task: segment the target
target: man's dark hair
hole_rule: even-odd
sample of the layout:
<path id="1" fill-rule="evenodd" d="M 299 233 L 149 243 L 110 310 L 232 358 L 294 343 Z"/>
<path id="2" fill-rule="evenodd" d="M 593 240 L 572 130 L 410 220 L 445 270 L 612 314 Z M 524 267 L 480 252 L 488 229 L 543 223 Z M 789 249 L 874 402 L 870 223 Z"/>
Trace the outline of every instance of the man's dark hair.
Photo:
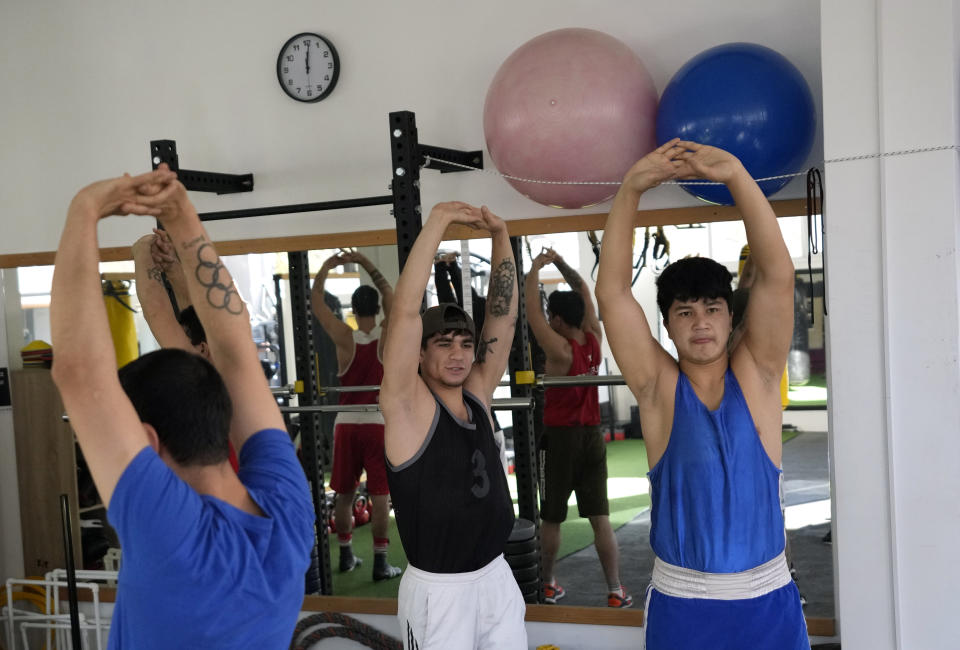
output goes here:
<path id="1" fill-rule="evenodd" d="M 207 341 L 205 331 L 201 323 L 193 306 L 191 305 L 180 312 L 177 319 L 181 327 L 190 340 L 192 345 L 197 346 Z"/>
<path id="2" fill-rule="evenodd" d="M 376 316 L 379 312 L 379 294 L 377 290 L 367 285 L 362 285 L 353 292 L 351 299 L 351 305 L 355 316 Z"/>
<path id="3" fill-rule="evenodd" d="M 159 440 L 177 463 L 183 466 L 198 466 L 218 464 L 228 459 L 228 435 L 232 412 L 231 401 L 223 380 L 213 365 L 198 355 L 183 350 L 170 348 L 151 352 L 125 365 L 119 372 L 120 382 L 142 422 L 149 424 L 156 430 Z"/>
<path id="4" fill-rule="evenodd" d="M 657 289 L 657 300 L 664 322 L 668 322 L 670 306 L 676 301 L 696 301 L 702 299 L 724 299 L 730 310 L 732 291 L 731 287 L 732 275 L 724 266 L 709 258 L 703 257 L 688 257 L 669 264 L 656 281 Z"/>
<path id="5" fill-rule="evenodd" d="M 566 324 L 576 328 L 581 327 L 585 312 L 585 305 L 583 297 L 577 292 L 573 291 L 554 291 L 548 296 L 547 303 L 547 310 L 549 314 L 556 316 L 560 316 Z"/>

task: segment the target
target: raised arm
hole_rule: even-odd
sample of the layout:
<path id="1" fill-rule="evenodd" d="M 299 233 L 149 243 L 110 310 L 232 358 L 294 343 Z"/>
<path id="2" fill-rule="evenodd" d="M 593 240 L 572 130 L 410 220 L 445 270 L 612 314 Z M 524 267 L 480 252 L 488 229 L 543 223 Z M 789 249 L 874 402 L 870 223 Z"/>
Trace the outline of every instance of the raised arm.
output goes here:
<path id="1" fill-rule="evenodd" d="M 353 356 L 353 329 L 347 324 L 338 318 L 324 300 L 325 284 L 330 270 L 346 262 L 342 255 L 334 255 L 324 261 L 314 280 L 311 292 L 311 307 L 314 315 L 324 330 L 332 339 L 337 349 L 338 359 L 344 356 Z"/>
<path id="2" fill-rule="evenodd" d="M 51 294 L 51 329 L 55 353 L 52 374 L 102 500 L 109 506 L 113 490 L 127 465 L 149 442 L 148 436 L 133 406 L 120 385 L 114 351 L 100 285 L 97 228 L 98 219 L 114 214 L 156 214 L 156 210 L 138 203 L 137 188 L 143 185 L 169 182 L 174 175 L 165 169 L 131 178 L 127 176 L 95 183 L 81 190 L 70 204 L 56 257 Z"/>
<path id="3" fill-rule="evenodd" d="M 173 242 L 184 269 L 189 296 L 206 333 L 212 361 L 222 376 L 233 404 L 233 417 L 230 433 L 233 444 L 238 453 L 248 438 L 259 431 L 268 428 L 284 429 L 284 422 L 266 380 L 252 337 L 249 314 L 229 272 L 221 260 L 183 186 L 179 181 L 172 181 L 173 193 L 165 200 L 151 200 L 147 203 L 161 208 L 160 219 Z"/>
<path id="4" fill-rule="evenodd" d="M 650 396 L 659 376 L 673 361 L 652 335 L 646 316 L 632 293 L 631 284 L 632 258 L 632 236 L 638 203 L 643 193 L 674 176 L 679 165 L 675 158 L 682 152 L 674 139 L 655 150 L 636 163 L 627 173 L 615 197 L 605 227 L 596 286 L 596 294 L 612 353 L 628 386 L 638 399 Z"/>
<path id="5" fill-rule="evenodd" d="M 582 328 L 593 333 L 600 342 L 603 338 L 603 333 L 590 292 L 586 284 L 577 271 L 568 265 L 562 257 L 554 252 L 553 263 L 560 272 L 566 283 L 570 286 L 572 290 L 580 294 L 584 302 L 585 310 Z"/>
<path id="6" fill-rule="evenodd" d="M 525 310 L 527 318 L 527 323 L 537 342 L 546 354 L 547 364 L 546 373 L 554 375 L 566 374 L 569 369 L 573 359 L 572 348 L 567 340 L 551 328 L 544 315 L 540 296 L 539 281 L 539 272 L 544 266 L 552 261 L 555 255 L 551 249 L 539 254 L 532 262 L 531 268 L 525 277 Z"/>
<path id="7" fill-rule="evenodd" d="M 462 202 L 439 203 L 433 208 L 414 244 L 399 277 L 395 291 L 395 298 L 388 329 L 385 336 L 384 359 L 384 374 L 381 386 L 380 403 L 383 410 L 409 411 L 415 396 L 427 390 L 418 373 L 422 332 L 420 308 L 424 291 L 428 282 L 434 256 L 446 230 L 452 223 L 461 223 L 477 227 L 483 222 L 479 209 Z"/>
<path id="8" fill-rule="evenodd" d="M 132 247 L 135 269 L 136 292 L 144 318 L 154 337 L 161 347 L 181 349 L 192 352 L 196 350 L 176 319 L 173 307 L 163 283 L 164 267 L 153 256 L 152 249 L 155 245 L 156 233 L 139 238 Z"/>
<path id="9" fill-rule="evenodd" d="M 380 294 L 382 308 L 383 318 L 388 320 L 394 301 L 394 291 L 388 280 L 384 277 L 377 267 L 364 255 L 358 252 L 354 252 L 345 255 L 343 260 L 356 262 L 362 266 L 369 276 Z"/>
<path id="10" fill-rule="evenodd" d="M 754 277 L 744 323 L 746 328 L 740 343 L 733 351 L 734 359 L 746 353 L 755 364 L 764 381 L 779 390 L 779 384 L 788 354 L 793 331 L 794 267 L 774 212 L 759 187 L 736 157 L 723 150 L 682 140 L 679 145 L 688 151 L 677 157 L 685 164 L 679 173 L 725 183 L 730 191 L 742 216 L 754 266 Z"/>
<path id="11" fill-rule="evenodd" d="M 492 240 L 491 263 L 491 275 L 487 298 L 483 329 L 477 347 L 477 360 L 466 383 L 467 388 L 489 404 L 493 394 L 506 369 L 514 337 L 518 309 L 517 272 L 506 224 L 483 205 L 481 212 L 483 223 L 482 227 L 490 232 Z"/>
<path id="12" fill-rule="evenodd" d="M 154 264 L 160 265 L 173 292 L 178 312 L 182 312 L 192 304 L 188 293 L 184 271 L 168 233 L 164 229 L 154 228 L 153 232 L 156 236 L 153 241 L 150 250 Z"/>

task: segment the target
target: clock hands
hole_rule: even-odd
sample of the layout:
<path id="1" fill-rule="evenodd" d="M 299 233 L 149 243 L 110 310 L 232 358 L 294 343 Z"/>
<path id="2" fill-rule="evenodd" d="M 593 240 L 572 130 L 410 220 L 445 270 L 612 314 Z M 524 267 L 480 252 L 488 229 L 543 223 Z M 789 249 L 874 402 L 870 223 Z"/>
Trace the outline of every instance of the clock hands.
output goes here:
<path id="1" fill-rule="evenodd" d="M 310 47 L 309 43 L 307 43 L 306 50 L 306 73 L 309 77 L 310 71 Z"/>

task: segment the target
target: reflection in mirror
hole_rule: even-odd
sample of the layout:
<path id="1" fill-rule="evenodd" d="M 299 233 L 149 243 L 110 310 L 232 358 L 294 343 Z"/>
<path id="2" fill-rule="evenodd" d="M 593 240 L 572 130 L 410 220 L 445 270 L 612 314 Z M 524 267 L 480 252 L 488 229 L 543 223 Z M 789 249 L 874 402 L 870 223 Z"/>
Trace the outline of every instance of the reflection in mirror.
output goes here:
<path id="1" fill-rule="evenodd" d="M 812 280 L 807 270 L 806 230 L 801 218 L 780 218 L 780 225 L 797 269 L 797 322 L 792 357 L 788 403 L 784 415 L 784 493 L 787 535 L 800 589 L 807 601 L 806 616 L 833 618 L 832 554 L 828 543 L 830 504 L 828 473 L 822 263 L 814 254 Z M 620 550 L 619 579 L 633 596 L 642 595 L 649 581 L 653 558 L 649 546 L 649 502 L 646 459 L 634 398 L 624 386 L 597 387 L 607 465 L 607 487 L 611 524 Z M 275 387 L 294 383 L 293 338 L 285 253 L 229 256 L 224 258 L 250 308 L 255 332 Z M 576 494 L 570 494 L 554 571 L 567 594 L 559 605 L 605 606 L 608 589 L 593 541 L 591 522 L 578 516 Z M 664 227 L 671 260 L 694 253 L 709 256 L 726 265 L 736 277 L 745 234 L 740 222 L 720 222 L 694 227 Z M 373 528 L 369 521 L 353 529 L 353 549 L 366 560 L 359 570 L 339 573 L 337 534 L 329 534 L 335 595 L 395 597 L 399 580 L 373 581 Z M 48 309 L 51 267 L 26 267 L 18 273 L 24 320 L 24 345 L 34 339 L 50 340 Z M 528 236 L 524 254 L 524 271 L 544 247 L 557 251 L 593 292 L 595 256 L 586 232 Z M 666 258 L 654 259 L 654 229 L 643 266 L 644 229 L 637 229 L 633 256 L 639 271 L 633 290 L 648 316 L 657 313 L 654 280 Z M 349 299 L 360 284 L 375 285 L 363 266 L 346 265 L 331 270 L 325 289 L 337 299 L 345 323 L 357 325 Z M 490 240 L 469 241 L 469 283 L 480 297 L 486 295 Z M 392 285 L 398 276 L 396 246 L 359 248 Z M 323 386 L 335 386 L 337 365 L 335 346 L 324 352 L 322 344 L 317 346 Z M 543 267 L 539 279 L 545 294 L 571 288 L 555 265 Z M 406 563 L 391 515 L 389 522 L 389 564 L 403 568 Z M 141 354 L 158 346 L 141 315 L 134 317 Z M 506 438 L 507 465 L 513 464 L 511 411 L 499 411 L 496 416 Z M 620 373 L 604 340 L 601 341 L 600 375 Z M 316 274 L 324 260 L 340 250 L 311 251 L 310 272 Z M 133 275 L 133 262 L 103 264 L 102 270 Z M 658 315 L 650 328 L 669 350 L 671 345 Z M 440 248 L 462 261 L 461 242 L 444 242 Z M 437 303 L 438 286 L 432 279 L 427 291 L 430 304 Z M 323 427 L 332 450 L 333 415 Z M 516 503 L 516 481 L 512 473 L 508 479 Z M 494 397 L 509 397 L 509 388 L 501 387 Z M 455 290 L 454 281 L 447 277 L 448 290 Z M 326 482 L 329 486 L 330 464 L 326 462 Z M 315 335 L 320 338 L 322 329 L 315 321 Z"/>
<path id="2" fill-rule="evenodd" d="M 823 285 L 819 256 L 813 255 L 813 285 L 808 280 L 805 224 L 800 218 L 780 218 L 780 225 L 797 269 L 797 324 L 791 358 L 807 358 L 810 373 L 791 373 L 784 420 L 784 501 L 789 553 L 801 591 L 807 600 L 806 616 L 833 618 L 832 552 L 828 543 L 830 508 L 827 450 L 826 390 L 822 307 Z M 646 459 L 635 400 L 626 386 L 600 387 L 601 427 L 609 441 L 606 445 L 610 518 L 620 550 L 620 580 L 628 591 L 642 595 L 649 581 L 654 557 L 649 546 L 649 502 Z M 576 516 L 576 494 L 570 495 L 555 572 L 566 593 L 563 605 L 604 605 L 607 590 L 589 522 Z M 663 228 L 671 260 L 694 254 L 709 256 L 726 265 L 736 278 L 741 249 L 746 240 L 742 222 L 722 222 L 700 226 Z M 655 278 L 667 261 L 653 257 L 655 231 L 651 229 L 645 265 L 640 255 L 644 247 L 644 229 L 637 229 L 634 254 L 637 277 L 633 291 L 648 317 L 655 336 L 675 353 L 659 316 L 655 298 Z M 579 273 L 592 292 L 594 255 L 586 233 L 529 237 L 531 254 L 536 257 L 542 247 L 563 248 L 564 259 L 579 260 Z M 542 270 L 540 280 L 545 293 L 568 288 L 560 273 L 548 266 Z M 615 374 L 619 372 L 608 348 L 604 342 L 599 374 Z"/>

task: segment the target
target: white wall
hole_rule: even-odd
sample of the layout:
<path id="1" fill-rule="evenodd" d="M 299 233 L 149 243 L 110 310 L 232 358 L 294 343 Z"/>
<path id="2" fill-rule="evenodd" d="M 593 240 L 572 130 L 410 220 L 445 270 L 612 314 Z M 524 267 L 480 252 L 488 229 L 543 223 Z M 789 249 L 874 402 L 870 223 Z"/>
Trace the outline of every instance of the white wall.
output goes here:
<path id="1" fill-rule="evenodd" d="M 946 151 L 831 165 L 827 166 L 826 241 L 831 448 L 834 482 L 834 549 L 837 559 L 838 611 L 845 648 L 960 648 L 960 631 L 955 622 L 956 588 L 959 576 L 954 543 L 960 536 L 960 476 L 955 467 L 960 454 L 960 421 L 958 355 L 957 151 Z M 872 152 L 957 144 L 957 5 L 951 0 L 932 0 L 918 6 L 904 0 L 857 0 L 843 3 L 823 3 L 821 24 L 826 157 Z"/>
<path id="2" fill-rule="evenodd" d="M 544 31 L 569 26 L 593 27 L 620 38 L 639 54 L 660 90 L 685 61 L 707 48 L 728 41 L 754 41 L 777 49 L 797 65 L 820 103 L 817 3 L 780 0 L 742 0 L 720 6 L 704 0 L 653 3 L 618 0 L 598 4 L 584 0 L 490 1 L 475 3 L 417 0 L 358 4 L 290 0 L 279 6 L 254 0 L 151 3 L 107 0 L 92 4 L 5 2 L 0 29 L 0 76 L 7 90 L 0 106 L 0 190 L 5 207 L 0 253 L 54 251 L 66 206 L 76 189 L 96 178 L 149 169 L 149 139 L 176 139 L 183 168 L 255 174 L 256 191 L 235 196 L 195 195 L 200 211 L 252 207 L 386 194 L 390 176 L 387 113 L 396 110 L 415 110 L 422 142 L 452 148 L 483 148 L 481 117 L 486 88 L 502 61 L 518 46 Z M 316 30 L 332 39 L 341 56 L 344 72 L 333 95 L 318 104 L 304 105 L 288 99 L 276 84 L 275 59 L 285 39 L 302 30 Z M 385 206 L 337 213 L 289 215 L 210 224 L 216 240 L 393 227 Z M 558 212 L 528 201 L 494 175 L 429 173 L 423 184 L 423 204 L 451 198 L 487 203 L 509 218 L 539 216 Z M 101 228 L 102 245 L 125 246 L 150 228 L 147 219 L 113 220 Z M 677 187 L 658 189 L 643 200 L 647 207 L 696 203 Z M 803 187 L 795 184 L 777 196 L 800 196 Z M 810 160 L 821 157 L 818 143 Z"/>

